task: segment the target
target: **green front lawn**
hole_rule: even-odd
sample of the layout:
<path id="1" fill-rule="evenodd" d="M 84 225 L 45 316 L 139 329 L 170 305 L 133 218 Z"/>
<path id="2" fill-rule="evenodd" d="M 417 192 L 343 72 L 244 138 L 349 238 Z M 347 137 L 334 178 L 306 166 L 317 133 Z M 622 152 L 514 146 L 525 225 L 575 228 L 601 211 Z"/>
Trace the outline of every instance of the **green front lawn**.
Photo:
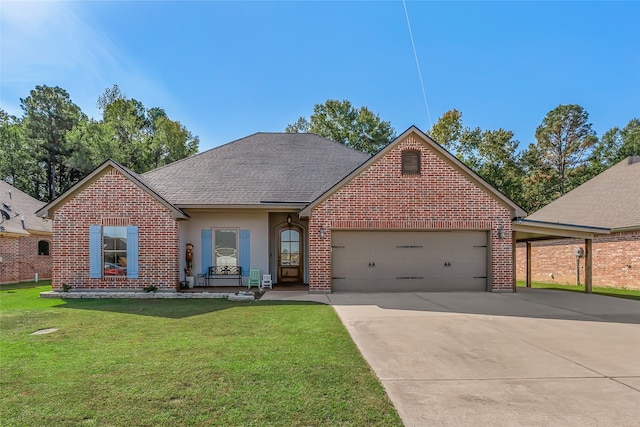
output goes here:
<path id="1" fill-rule="evenodd" d="M 592 293 L 600 295 L 616 297 L 629 299 L 640 300 L 640 290 L 636 290 L 604 287 L 592 287 Z M 537 288 L 561 290 L 567 291 L 584 292 L 584 285 L 568 285 L 552 284 L 537 282 L 532 282 L 532 287 Z M 526 281 L 517 281 L 517 286 L 522 287 L 526 287 Z"/>
<path id="2" fill-rule="evenodd" d="M 323 304 L 268 302 L 229 302 L 225 300 L 193 299 L 188 300 L 40 299 L 38 293 L 51 288 L 42 282 L 36 284 L 3 285 L 0 289 L 0 424 L 9 426 L 78 425 L 144 426 L 220 425 L 265 426 L 403 425 L 382 387 L 362 357 L 332 308 Z M 29 335 L 44 328 L 59 328 L 56 332 L 45 335 Z"/>

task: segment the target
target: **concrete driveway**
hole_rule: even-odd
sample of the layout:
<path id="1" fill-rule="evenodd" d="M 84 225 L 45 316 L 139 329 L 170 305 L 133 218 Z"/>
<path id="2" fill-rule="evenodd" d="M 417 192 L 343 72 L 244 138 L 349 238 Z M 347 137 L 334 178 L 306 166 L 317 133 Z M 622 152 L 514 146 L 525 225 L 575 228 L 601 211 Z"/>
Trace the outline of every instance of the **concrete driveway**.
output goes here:
<path id="1" fill-rule="evenodd" d="M 377 375 L 406 426 L 471 426 L 476 425 L 511 426 L 640 426 L 640 301 L 540 289 L 519 289 L 518 293 L 401 293 L 311 295 L 307 293 L 269 292 L 262 299 L 319 301 L 333 305 L 363 355 Z"/>

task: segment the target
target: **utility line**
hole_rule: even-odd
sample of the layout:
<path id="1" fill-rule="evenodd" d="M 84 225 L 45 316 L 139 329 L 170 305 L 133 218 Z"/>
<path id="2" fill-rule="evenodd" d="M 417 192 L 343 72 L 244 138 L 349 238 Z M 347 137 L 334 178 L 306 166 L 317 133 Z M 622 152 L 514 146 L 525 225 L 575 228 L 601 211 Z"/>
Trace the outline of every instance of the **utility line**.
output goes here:
<path id="1" fill-rule="evenodd" d="M 430 114 L 429 106 L 427 100 L 426 93 L 424 85 L 420 66 L 416 49 L 414 41 L 411 27 L 408 13 L 406 5 L 406 0 L 403 0 L 403 4 L 410 36 L 412 46 L 419 76 L 424 101 L 426 109 L 429 122 L 430 129 L 433 126 Z"/>

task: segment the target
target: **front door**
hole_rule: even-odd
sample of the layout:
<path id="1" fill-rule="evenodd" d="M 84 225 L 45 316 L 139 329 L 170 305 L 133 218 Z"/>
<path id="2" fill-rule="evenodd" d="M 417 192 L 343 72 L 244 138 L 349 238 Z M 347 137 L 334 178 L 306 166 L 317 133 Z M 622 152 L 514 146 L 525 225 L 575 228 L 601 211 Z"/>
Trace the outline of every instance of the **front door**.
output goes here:
<path id="1" fill-rule="evenodd" d="M 302 282 L 302 262 L 303 258 L 302 249 L 303 244 L 302 239 L 302 229 L 294 225 L 278 231 L 278 283 L 291 283 Z"/>

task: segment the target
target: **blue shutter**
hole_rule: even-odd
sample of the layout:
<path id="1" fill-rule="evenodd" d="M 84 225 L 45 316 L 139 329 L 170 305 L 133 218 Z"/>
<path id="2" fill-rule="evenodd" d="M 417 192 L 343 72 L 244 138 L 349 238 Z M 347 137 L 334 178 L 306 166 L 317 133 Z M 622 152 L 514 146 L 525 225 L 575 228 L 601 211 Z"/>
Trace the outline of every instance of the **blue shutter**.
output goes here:
<path id="1" fill-rule="evenodd" d="M 138 241 L 138 226 L 127 226 L 127 278 L 137 279 L 139 274 L 138 259 L 139 248 Z"/>
<path id="2" fill-rule="evenodd" d="M 250 230 L 240 230 L 239 255 L 239 260 L 242 271 L 242 276 L 249 276 L 250 264 Z"/>
<path id="3" fill-rule="evenodd" d="M 201 259 L 202 267 L 202 274 L 208 274 L 208 267 L 212 265 L 212 229 L 202 229 L 201 232 L 201 249 L 202 261 Z"/>
<path id="4" fill-rule="evenodd" d="M 102 278 L 102 228 L 98 225 L 92 225 L 88 228 L 90 233 L 89 240 L 90 273 L 89 278 Z"/>

